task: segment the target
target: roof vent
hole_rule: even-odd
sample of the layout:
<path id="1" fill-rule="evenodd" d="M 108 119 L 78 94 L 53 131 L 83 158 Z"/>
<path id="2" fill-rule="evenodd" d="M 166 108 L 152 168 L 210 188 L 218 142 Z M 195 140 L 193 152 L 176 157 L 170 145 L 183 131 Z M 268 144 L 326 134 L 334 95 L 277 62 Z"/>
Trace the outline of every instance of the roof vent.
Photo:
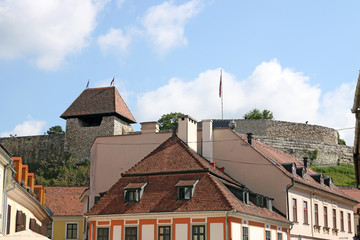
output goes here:
<path id="1" fill-rule="evenodd" d="M 323 186 L 324 186 L 324 175 L 322 174 L 312 174 L 314 175 L 310 175 L 315 181 L 319 183 Z"/>
<path id="2" fill-rule="evenodd" d="M 333 187 L 333 181 L 332 177 L 328 176 L 327 175 L 324 179 L 324 181 L 325 185 L 326 185 L 332 189 Z"/>
<path id="3" fill-rule="evenodd" d="M 248 142 L 251 146 L 252 144 L 253 133 L 247 133 L 247 136 Z"/>
<path id="4" fill-rule="evenodd" d="M 236 121 L 235 123 L 234 118 L 229 124 L 229 128 L 233 130 L 236 128 Z"/>
<path id="5" fill-rule="evenodd" d="M 303 179 L 306 179 L 306 173 L 307 171 L 305 167 L 300 167 L 296 168 L 296 171 L 297 175 L 301 176 Z"/>
<path id="6" fill-rule="evenodd" d="M 289 172 L 296 176 L 297 174 L 296 164 L 294 163 L 285 163 L 281 165 Z"/>

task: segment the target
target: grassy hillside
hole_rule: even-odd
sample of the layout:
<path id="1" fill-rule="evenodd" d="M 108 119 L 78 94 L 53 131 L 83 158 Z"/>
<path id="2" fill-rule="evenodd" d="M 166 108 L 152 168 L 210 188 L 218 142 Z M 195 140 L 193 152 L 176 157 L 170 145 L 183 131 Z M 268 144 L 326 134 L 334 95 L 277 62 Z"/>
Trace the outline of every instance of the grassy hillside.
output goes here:
<path id="1" fill-rule="evenodd" d="M 324 167 L 310 166 L 312 169 L 327 176 L 331 176 L 333 179 L 335 185 L 350 186 L 356 186 L 355 173 L 354 166 L 352 165 L 341 165 L 337 166 L 330 166 Z"/>

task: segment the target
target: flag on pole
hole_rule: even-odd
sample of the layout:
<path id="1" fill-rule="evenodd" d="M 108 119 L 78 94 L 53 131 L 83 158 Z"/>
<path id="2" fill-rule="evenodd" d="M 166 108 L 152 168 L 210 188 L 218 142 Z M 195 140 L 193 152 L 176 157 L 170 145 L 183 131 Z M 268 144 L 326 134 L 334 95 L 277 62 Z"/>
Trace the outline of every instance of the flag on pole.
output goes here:
<path id="1" fill-rule="evenodd" d="M 86 86 L 86 89 L 89 88 L 89 79 Z"/>
<path id="2" fill-rule="evenodd" d="M 114 82 L 114 77 L 111 82 L 110 86 L 113 86 Z"/>
<path id="3" fill-rule="evenodd" d="M 222 69 L 221 72 L 220 77 L 219 92 L 219 96 L 221 99 L 222 95 Z"/>

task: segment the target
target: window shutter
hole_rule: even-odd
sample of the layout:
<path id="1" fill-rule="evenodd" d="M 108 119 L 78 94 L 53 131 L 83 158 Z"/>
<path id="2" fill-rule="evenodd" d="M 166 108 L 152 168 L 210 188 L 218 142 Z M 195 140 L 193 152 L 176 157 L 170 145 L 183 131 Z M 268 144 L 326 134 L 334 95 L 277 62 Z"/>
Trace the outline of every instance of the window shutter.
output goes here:
<path id="1" fill-rule="evenodd" d="M 22 211 L 17 211 L 16 214 L 16 225 L 15 232 L 21 231 L 22 229 L 21 230 L 22 216 Z"/>
<path id="2" fill-rule="evenodd" d="M 10 230 L 11 216 L 11 207 L 12 206 L 8 205 L 7 216 L 7 234 L 10 234 Z"/>

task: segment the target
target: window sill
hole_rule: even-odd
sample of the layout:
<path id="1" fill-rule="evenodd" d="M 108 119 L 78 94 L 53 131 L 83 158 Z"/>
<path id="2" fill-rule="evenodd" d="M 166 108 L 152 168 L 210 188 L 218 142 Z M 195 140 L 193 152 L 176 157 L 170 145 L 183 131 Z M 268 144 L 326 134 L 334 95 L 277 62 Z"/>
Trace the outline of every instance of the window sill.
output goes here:
<path id="1" fill-rule="evenodd" d="M 309 223 L 303 223 L 303 225 L 305 225 L 309 226 Z"/>

